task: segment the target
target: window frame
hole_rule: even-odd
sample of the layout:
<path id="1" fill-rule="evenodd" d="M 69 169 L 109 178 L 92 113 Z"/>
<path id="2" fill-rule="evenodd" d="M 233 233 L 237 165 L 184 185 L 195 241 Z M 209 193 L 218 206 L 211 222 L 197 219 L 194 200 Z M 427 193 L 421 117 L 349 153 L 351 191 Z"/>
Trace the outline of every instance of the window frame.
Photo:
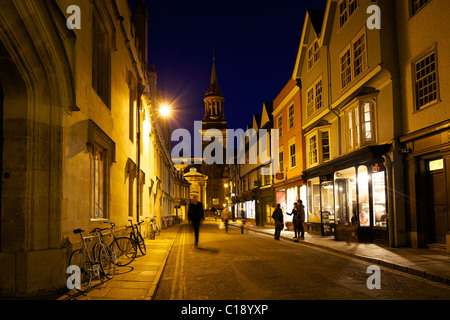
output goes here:
<path id="1" fill-rule="evenodd" d="M 295 107 L 293 102 L 288 108 L 288 130 L 290 130 L 294 127 L 295 123 Z M 292 110 L 292 115 L 291 113 Z"/>
<path id="2" fill-rule="evenodd" d="M 314 166 L 322 164 L 331 160 L 331 151 L 332 147 L 331 142 L 331 126 L 321 126 L 323 127 L 318 127 L 305 134 L 306 148 L 307 167 L 310 168 Z M 329 158 L 324 160 L 324 154 L 323 135 L 324 131 L 328 133 L 328 150 Z M 313 150 L 311 147 L 312 145 L 310 140 L 314 138 L 315 140 L 315 147 Z M 313 158 L 317 158 L 315 162 L 312 161 Z M 315 153 L 312 152 L 315 150 Z"/>
<path id="3" fill-rule="evenodd" d="M 320 47 L 319 42 L 317 37 L 310 45 L 307 50 L 307 69 L 308 71 L 312 69 L 316 64 L 320 58 Z"/>
<path id="4" fill-rule="evenodd" d="M 376 109 L 377 105 L 376 96 L 366 96 L 364 97 L 357 98 L 344 107 L 342 111 L 344 121 L 346 149 L 346 152 L 351 152 L 360 148 L 377 142 L 378 140 L 377 134 L 378 134 L 376 114 Z M 369 121 L 366 121 L 367 111 L 363 108 L 368 104 L 370 105 L 369 113 L 370 117 Z M 371 137 L 367 139 L 367 123 L 369 123 L 371 135 Z M 351 118 L 348 116 L 351 115 Z"/>
<path id="5" fill-rule="evenodd" d="M 338 2 L 337 7 L 337 12 L 339 17 L 338 21 L 339 25 L 339 29 L 342 29 L 345 25 L 359 8 L 360 8 L 359 0 L 342 0 Z M 341 12 L 341 4 L 344 3 L 345 1 L 345 7 L 344 11 Z M 352 4 L 356 4 L 353 9 L 353 12 L 349 12 Z M 344 12 L 346 17 L 344 22 L 343 20 L 342 22 L 342 18 Z"/>
<path id="6" fill-rule="evenodd" d="M 339 70 L 341 91 L 349 86 L 353 81 L 361 75 L 369 68 L 368 63 L 368 54 L 367 33 L 365 25 L 356 35 L 345 47 L 339 55 Z M 355 58 L 355 53 L 354 44 L 362 37 L 364 37 L 364 51 L 359 55 Z M 361 69 L 357 75 L 355 65 L 357 58 L 362 58 L 363 63 L 361 65 Z M 346 66 L 345 70 L 343 68 L 343 62 L 342 58 L 348 54 L 349 57 L 345 59 L 348 63 Z M 343 78 L 344 71 L 345 71 L 345 79 L 349 81 L 344 83 Z"/>
<path id="7" fill-rule="evenodd" d="M 282 123 L 283 119 L 282 118 L 282 114 L 280 114 L 277 118 L 277 128 L 279 131 L 279 138 L 281 138 L 283 134 L 282 133 L 283 126 Z"/>
<path id="8" fill-rule="evenodd" d="M 431 2 L 431 0 L 425 0 L 425 2 L 417 8 L 415 8 L 416 0 L 409 0 L 408 2 L 409 12 L 410 18 L 414 16 L 419 12 Z M 418 0 L 420 1 L 422 0 Z"/>
<path id="9" fill-rule="evenodd" d="M 296 148 L 295 137 L 293 137 L 289 143 L 289 168 L 290 170 L 296 168 L 297 166 L 296 152 Z"/>
<path id="10" fill-rule="evenodd" d="M 323 96 L 324 91 L 323 88 L 323 75 L 321 74 L 308 88 L 306 92 L 306 106 L 307 106 L 306 110 L 307 114 L 306 113 L 306 118 L 310 118 L 311 117 L 319 110 L 324 106 L 323 101 L 324 101 Z M 318 102 L 320 97 L 320 106 Z M 320 82 L 320 87 L 318 87 L 318 86 Z M 312 91 L 312 95 L 310 94 Z"/>
<path id="11" fill-rule="evenodd" d="M 88 134 L 87 149 L 90 155 L 90 169 L 91 191 L 91 209 L 90 216 L 91 220 L 105 220 L 109 219 L 110 211 L 110 169 L 112 164 L 116 162 L 115 157 L 115 143 L 94 121 L 90 120 L 88 122 Z M 102 217 L 96 217 L 96 167 L 96 159 L 95 159 L 97 152 L 101 152 L 104 156 L 103 163 L 103 211 L 104 213 Z"/>
<path id="12" fill-rule="evenodd" d="M 414 107 L 413 113 L 418 112 L 428 108 L 440 102 L 440 92 L 439 69 L 439 59 L 438 54 L 437 45 L 434 46 L 427 50 L 423 53 L 414 59 L 411 64 L 412 80 L 413 104 L 413 109 Z M 416 69 L 417 64 L 424 60 L 431 55 L 435 55 L 435 59 L 434 64 L 435 64 L 434 75 L 435 73 L 436 98 L 428 102 L 421 106 L 418 105 L 418 101 L 417 82 L 418 84 L 417 75 L 417 67 Z M 426 76 L 421 78 L 422 79 L 429 77 L 429 73 Z"/>

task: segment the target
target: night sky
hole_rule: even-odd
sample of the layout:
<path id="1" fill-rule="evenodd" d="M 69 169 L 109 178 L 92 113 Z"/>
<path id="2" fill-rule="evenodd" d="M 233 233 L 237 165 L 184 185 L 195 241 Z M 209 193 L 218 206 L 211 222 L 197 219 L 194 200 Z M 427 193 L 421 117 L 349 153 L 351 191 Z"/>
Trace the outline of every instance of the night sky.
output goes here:
<path id="1" fill-rule="evenodd" d="M 247 124 L 252 124 L 253 113 L 261 113 L 263 102 L 273 100 L 284 86 L 292 75 L 301 35 L 306 8 L 325 9 L 326 0 L 288 0 L 266 1 L 242 0 L 212 1 L 146 0 L 149 7 L 149 61 L 154 64 L 158 75 L 158 86 L 164 93 L 165 97 L 172 102 L 171 125 L 173 129 L 181 127 L 192 130 L 194 120 L 201 120 L 204 114 L 204 95 L 209 86 L 211 72 L 213 52 L 215 56 L 219 86 L 225 97 L 225 116 L 229 129 L 245 128 Z"/>

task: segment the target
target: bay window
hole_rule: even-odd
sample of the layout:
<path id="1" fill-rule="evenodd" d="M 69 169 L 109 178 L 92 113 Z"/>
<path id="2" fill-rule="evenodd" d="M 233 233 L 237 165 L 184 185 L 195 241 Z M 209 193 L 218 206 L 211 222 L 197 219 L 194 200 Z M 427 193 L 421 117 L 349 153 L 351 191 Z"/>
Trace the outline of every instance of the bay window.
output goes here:
<path id="1" fill-rule="evenodd" d="M 350 104 L 344 111 L 344 117 L 346 133 L 347 151 L 350 151 L 371 143 L 376 142 L 375 117 L 374 118 L 375 110 L 375 103 L 373 99 L 368 100 L 358 100 Z"/>

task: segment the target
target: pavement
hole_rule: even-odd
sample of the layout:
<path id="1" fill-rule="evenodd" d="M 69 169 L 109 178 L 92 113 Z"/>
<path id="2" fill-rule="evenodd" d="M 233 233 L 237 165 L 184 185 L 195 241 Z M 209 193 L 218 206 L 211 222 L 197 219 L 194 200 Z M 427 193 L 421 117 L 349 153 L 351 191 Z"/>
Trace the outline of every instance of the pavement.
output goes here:
<path id="1" fill-rule="evenodd" d="M 81 293 L 75 290 L 69 291 L 57 300 L 152 300 L 155 294 L 170 253 L 178 233 L 184 222 L 162 230 L 160 235 L 154 240 L 146 239 L 147 254 L 143 256 L 139 253 L 136 259 L 128 266 L 116 268 L 116 273 L 113 279 L 108 281 L 94 280 L 87 292 Z M 299 241 L 299 245 L 305 245 L 317 247 L 325 250 L 359 259 L 401 272 L 425 278 L 429 280 L 450 286 L 450 255 L 443 250 L 433 249 L 394 248 L 372 243 L 363 243 L 339 241 L 335 241 L 333 236 L 325 237 L 305 233 L 305 239 Z M 274 229 L 266 227 L 252 226 L 248 231 L 265 234 L 273 237 Z M 283 230 L 280 237 L 281 241 L 293 242 L 294 232 Z M 234 222 L 230 222 L 229 227 L 240 227 Z M 211 219 L 207 219 L 207 223 L 220 223 Z"/>

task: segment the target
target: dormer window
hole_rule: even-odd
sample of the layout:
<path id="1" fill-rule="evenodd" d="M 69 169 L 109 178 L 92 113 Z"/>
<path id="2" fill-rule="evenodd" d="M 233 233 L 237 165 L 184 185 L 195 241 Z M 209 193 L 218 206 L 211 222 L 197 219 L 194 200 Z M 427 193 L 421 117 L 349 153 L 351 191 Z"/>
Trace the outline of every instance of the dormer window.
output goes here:
<path id="1" fill-rule="evenodd" d="M 346 23 L 356 10 L 359 6 L 359 0 L 341 0 L 338 5 L 339 9 L 339 19 L 340 27 L 341 27 Z"/>
<path id="2" fill-rule="evenodd" d="M 307 53 L 308 53 L 308 70 L 310 70 L 320 58 L 319 48 L 319 44 L 318 39 L 315 39 L 313 43 L 309 46 Z"/>

